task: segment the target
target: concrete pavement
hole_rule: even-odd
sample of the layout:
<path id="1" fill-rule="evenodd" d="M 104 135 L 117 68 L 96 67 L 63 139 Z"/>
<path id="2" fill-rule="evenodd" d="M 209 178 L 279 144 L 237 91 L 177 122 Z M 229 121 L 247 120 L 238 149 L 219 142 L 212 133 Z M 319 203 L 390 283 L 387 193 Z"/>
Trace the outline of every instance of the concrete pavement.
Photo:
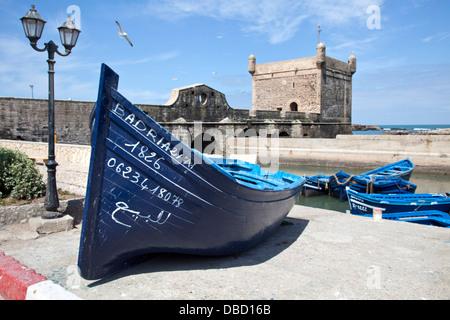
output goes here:
<path id="1" fill-rule="evenodd" d="M 159 254 L 137 266 L 128 269 L 109 278 L 98 281 L 88 281 L 80 278 L 77 272 L 78 249 L 81 225 L 71 230 L 38 237 L 23 224 L 7 226 L 0 233 L 0 250 L 81 298 L 91 300 L 106 299 L 110 300 L 143 299 L 289 299 L 431 299 L 450 299 L 450 229 L 386 220 L 380 221 L 348 214 L 296 205 L 286 220 L 269 239 L 250 250 L 237 255 L 216 258 L 169 254 Z"/>

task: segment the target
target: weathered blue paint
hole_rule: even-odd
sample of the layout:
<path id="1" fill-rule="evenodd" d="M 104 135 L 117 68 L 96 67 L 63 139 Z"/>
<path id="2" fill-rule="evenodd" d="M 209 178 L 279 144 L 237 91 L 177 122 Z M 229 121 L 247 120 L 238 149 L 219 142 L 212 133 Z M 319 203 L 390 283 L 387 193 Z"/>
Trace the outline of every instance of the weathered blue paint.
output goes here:
<path id="1" fill-rule="evenodd" d="M 98 100 L 96 104 L 90 167 L 80 243 L 78 266 L 82 277 L 91 280 L 105 277 L 135 262 L 146 254 L 161 252 L 171 252 L 202 255 L 229 255 L 248 249 L 268 237 L 280 224 L 292 208 L 305 183 L 303 178 L 282 172 L 270 173 L 253 164 L 212 160 L 185 145 L 117 92 L 118 75 L 106 65 L 102 65 Z"/>
<path id="2" fill-rule="evenodd" d="M 408 222 L 426 225 L 437 226 L 439 227 L 450 228 L 450 218 L 449 214 L 436 210 L 430 210 L 426 211 L 415 211 L 409 212 L 387 213 L 382 213 L 382 219 L 389 220 Z M 369 217 L 373 217 L 373 214 L 366 214 L 360 216 Z"/>
<path id="3" fill-rule="evenodd" d="M 368 215 L 372 214 L 374 208 L 378 208 L 382 210 L 383 215 L 388 214 L 408 212 L 418 212 L 434 210 L 440 211 L 446 213 L 450 213 L 450 197 L 443 194 L 372 194 L 360 193 L 347 187 L 348 200 L 352 214 L 361 215 Z"/>

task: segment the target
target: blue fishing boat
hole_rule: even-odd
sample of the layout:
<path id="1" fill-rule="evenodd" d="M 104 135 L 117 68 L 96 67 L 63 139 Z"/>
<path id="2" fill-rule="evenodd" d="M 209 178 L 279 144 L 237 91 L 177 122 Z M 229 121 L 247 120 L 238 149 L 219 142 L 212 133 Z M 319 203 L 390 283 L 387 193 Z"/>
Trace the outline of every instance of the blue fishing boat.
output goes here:
<path id="1" fill-rule="evenodd" d="M 446 228 L 450 228 L 450 218 L 449 214 L 440 211 L 434 210 L 427 211 L 415 211 L 411 212 L 389 213 L 382 213 L 382 219 L 389 220 L 408 222 L 426 225 L 442 227 Z M 369 217 L 373 217 L 373 214 L 366 214 L 361 216 Z"/>
<path id="2" fill-rule="evenodd" d="M 311 177 L 307 176 L 303 176 L 306 180 L 303 191 L 303 194 L 307 197 L 311 196 L 324 195 L 328 193 L 328 187 L 331 176 L 323 175 L 316 175 Z"/>
<path id="3" fill-rule="evenodd" d="M 372 214 L 374 208 L 378 208 L 382 210 L 383 215 L 387 214 L 409 212 L 414 212 L 436 210 L 446 213 L 450 213 L 450 197 L 444 194 L 373 194 L 361 193 L 349 188 L 347 188 L 348 199 L 350 207 L 351 213 L 357 215 L 363 215 Z"/>
<path id="4" fill-rule="evenodd" d="M 78 264 L 81 277 L 91 280 L 103 278 L 140 261 L 148 254 L 167 252 L 212 256 L 233 254 L 246 250 L 264 240 L 278 227 L 294 205 L 305 183 L 302 177 L 282 172 L 270 173 L 255 165 L 218 159 L 213 160 L 188 147 L 121 95 L 117 90 L 119 76 L 107 66 L 102 64 L 99 92 L 94 114 L 91 157 L 79 250 Z"/>
<path id="5" fill-rule="evenodd" d="M 414 169 L 414 165 L 412 161 L 408 158 L 403 160 L 393 163 L 378 168 L 361 174 L 361 176 L 380 176 L 397 177 L 407 181 L 409 180 Z"/>
<path id="6" fill-rule="evenodd" d="M 342 201 L 347 201 L 347 195 L 346 188 L 349 187 L 356 191 L 370 194 L 375 193 L 381 194 L 402 193 L 414 193 L 418 186 L 414 184 L 398 177 L 384 176 L 374 176 L 352 175 L 346 173 L 341 170 L 330 178 L 329 185 L 330 192 L 333 196 L 338 197 Z"/>

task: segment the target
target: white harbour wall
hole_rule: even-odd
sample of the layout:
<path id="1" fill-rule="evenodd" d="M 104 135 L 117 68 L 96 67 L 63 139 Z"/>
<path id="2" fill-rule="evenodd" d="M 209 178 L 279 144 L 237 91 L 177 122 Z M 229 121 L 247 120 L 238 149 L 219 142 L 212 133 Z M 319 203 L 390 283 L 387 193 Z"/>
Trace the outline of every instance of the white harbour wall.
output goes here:
<path id="1" fill-rule="evenodd" d="M 391 135 L 338 135 L 336 139 L 268 138 L 230 138 L 226 140 L 224 156 L 235 154 L 258 156 L 258 163 L 269 164 L 274 162 L 283 164 L 340 167 L 357 167 L 370 169 L 393 162 L 408 158 L 415 164 L 417 172 L 429 172 L 445 174 L 450 174 L 450 135 L 407 135 L 403 136 Z M 56 162 L 61 163 L 67 163 L 78 164 L 83 171 L 88 171 L 91 150 L 90 146 L 62 144 L 56 143 Z M 0 140 L 0 147 L 21 151 L 32 157 L 45 157 L 47 153 L 47 143 L 6 140 Z"/>
<path id="2" fill-rule="evenodd" d="M 299 139 L 293 138 L 267 139 L 247 138 L 227 139 L 226 154 L 257 154 L 259 163 L 269 163 L 278 157 L 280 164 L 340 167 L 356 167 L 372 169 L 382 165 L 408 158 L 414 163 L 416 172 L 424 172 L 450 174 L 450 135 L 407 135 L 403 136 L 389 135 L 339 135 L 334 139 Z"/>

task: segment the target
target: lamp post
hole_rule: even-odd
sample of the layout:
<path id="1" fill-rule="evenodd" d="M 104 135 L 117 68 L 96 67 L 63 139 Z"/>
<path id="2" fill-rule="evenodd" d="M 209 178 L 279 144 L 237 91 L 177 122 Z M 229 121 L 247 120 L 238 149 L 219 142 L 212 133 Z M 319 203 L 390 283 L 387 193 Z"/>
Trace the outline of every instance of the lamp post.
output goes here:
<path id="1" fill-rule="evenodd" d="M 42 34 L 44 26 L 46 22 L 40 16 L 35 9 L 35 4 L 32 7 L 25 16 L 21 19 L 26 37 L 29 39 L 31 47 L 37 51 L 41 52 L 48 51 L 48 57 L 49 90 L 48 109 L 48 133 L 49 137 L 48 146 L 48 160 L 46 164 L 47 168 L 47 185 L 45 202 L 44 206 L 47 211 L 42 217 L 46 219 L 56 218 L 58 215 L 57 210 L 59 206 L 59 202 L 56 184 L 56 168 L 58 164 L 55 160 L 55 142 L 54 107 L 54 66 L 55 62 L 54 58 L 56 53 L 61 56 L 68 56 L 73 48 L 76 44 L 79 35 L 81 31 L 77 29 L 70 16 L 67 21 L 62 24 L 58 29 L 60 36 L 61 42 L 65 49 L 64 53 L 58 52 L 58 46 L 52 41 L 45 43 L 45 47 L 41 49 L 37 47 L 37 42 L 40 38 Z"/>

